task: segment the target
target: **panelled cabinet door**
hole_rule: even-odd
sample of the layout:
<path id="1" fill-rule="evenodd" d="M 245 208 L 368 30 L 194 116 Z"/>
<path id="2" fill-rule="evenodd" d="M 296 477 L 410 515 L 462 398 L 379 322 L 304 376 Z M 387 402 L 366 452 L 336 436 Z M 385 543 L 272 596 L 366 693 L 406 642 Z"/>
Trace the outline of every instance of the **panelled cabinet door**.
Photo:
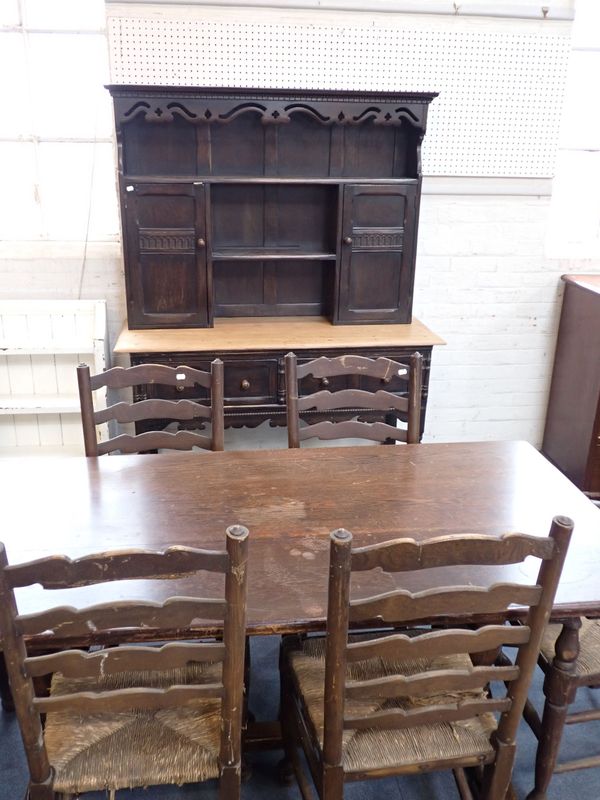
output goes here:
<path id="1" fill-rule="evenodd" d="M 131 328 L 156 327 L 184 327 L 205 326 L 209 324 L 209 288 L 207 276 L 206 217 L 205 188 L 203 184 L 137 183 L 126 183 L 122 186 L 126 274 L 128 286 L 128 319 Z"/>
<path id="2" fill-rule="evenodd" d="M 341 323 L 380 322 L 410 323 L 411 319 L 412 292 L 414 269 L 417 185 L 401 185 L 349 184 L 344 187 L 340 249 L 339 300 L 336 321 Z"/>

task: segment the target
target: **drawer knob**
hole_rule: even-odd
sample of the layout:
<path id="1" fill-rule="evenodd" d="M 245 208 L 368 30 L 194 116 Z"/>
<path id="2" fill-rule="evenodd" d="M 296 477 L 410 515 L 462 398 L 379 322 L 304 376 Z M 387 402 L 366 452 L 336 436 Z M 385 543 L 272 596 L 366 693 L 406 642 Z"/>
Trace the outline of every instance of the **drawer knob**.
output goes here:
<path id="1" fill-rule="evenodd" d="M 391 381 L 391 377 L 385 377 L 381 379 L 381 382 L 384 384 L 389 384 Z"/>
<path id="2" fill-rule="evenodd" d="M 179 393 L 183 392 L 185 387 L 182 385 L 177 385 L 175 388 L 177 393 L 178 391 Z"/>
<path id="3" fill-rule="evenodd" d="M 250 387 L 250 383 L 247 379 L 243 379 L 240 384 L 240 389 L 243 391 L 247 391 Z"/>
<path id="4" fill-rule="evenodd" d="M 330 382 L 328 378 L 325 377 L 321 379 L 321 386 L 325 387 L 329 386 Z"/>
<path id="5" fill-rule="evenodd" d="M 350 245 L 351 245 L 353 241 L 351 236 L 346 236 L 343 241 L 344 241 L 345 244 Z"/>
<path id="6" fill-rule="evenodd" d="M 202 248 L 204 247 L 206 243 L 204 238 L 201 237 L 197 239 L 197 245 Z"/>

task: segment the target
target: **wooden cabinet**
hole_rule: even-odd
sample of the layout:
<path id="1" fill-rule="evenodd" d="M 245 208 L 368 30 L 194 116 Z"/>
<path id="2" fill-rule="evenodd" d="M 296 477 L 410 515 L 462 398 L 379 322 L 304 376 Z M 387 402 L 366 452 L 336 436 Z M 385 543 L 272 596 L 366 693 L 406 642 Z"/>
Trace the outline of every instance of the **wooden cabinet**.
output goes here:
<path id="1" fill-rule="evenodd" d="M 420 146 L 426 129 L 427 109 L 435 93 L 380 93 L 112 86 L 117 134 L 129 328 L 211 327 L 217 317 L 324 316 L 334 324 L 411 323 L 420 180 Z"/>
<path id="2" fill-rule="evenodd" d="M 384 356 L 404 362 L 417 350 L 423 354 L 422 412 L 420 421 L 424 426 L 432 347 L 445 342 L 416 319 L 410 324 L 333 327 L 324 318 L 306 317 L 282 318 L 258 318 L 218 319 L 213 329 L 180 330 L 123 330 L 116 344 L 115 352 L 129 354 L 133 365 L 145 363 L 158 363 L 174 366 L 184 364 L 206 370 L 213 358 L 220 357 L 225 363 L 225 421 L 227 426 L 254 426 L 268 419 L 274 425 L 286 425 L 284 358 L 289 351 L 297 352 L 299 363 L 324 355 L 333 357 L 350 352 L 371 357 Z M 335 390 L 348 386 L 373 390 L 381 387 L 376 379 L 350 378 L 332 379 L 327 388 Z M 137 387 L 135 398 L 141 400 L 158 397 L 176 399 L 175 389 L 150 385 Z M 326 386 L 322 382 L 307 378 L 302 387 L 307 394 Z M 406 391 L 405 382 L 385 384 L 387 390 Z M 178 397 L 194 399 L 187 392 L 196 390 L 185 390 Z M 373 418 L 382 418 L 381 412 L 374 412 Z"/>
<path id="3" fill-rule="evenodd" d="M 565 288 L 542 451 L 557 466 L 582 490 L 600 497 L 600 275 L 564 275 Z"/>

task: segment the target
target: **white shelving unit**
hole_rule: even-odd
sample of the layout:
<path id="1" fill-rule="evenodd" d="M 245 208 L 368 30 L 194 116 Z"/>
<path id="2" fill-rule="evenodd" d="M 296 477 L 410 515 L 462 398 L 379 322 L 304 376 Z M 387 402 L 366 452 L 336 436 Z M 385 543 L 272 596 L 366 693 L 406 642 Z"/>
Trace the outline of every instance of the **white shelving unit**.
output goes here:
<path id="1" fill-rule="evenodd" d="M 0 455 L 20 455 L 49 453 L 84 454 L 77 389 L 76 368 L 79 363 L 89 363 L 93 375 L 107 367 L 106 301 L 0 300 Z M 105 397 L 98 397 L 99 408 L 105 404 Z"/>

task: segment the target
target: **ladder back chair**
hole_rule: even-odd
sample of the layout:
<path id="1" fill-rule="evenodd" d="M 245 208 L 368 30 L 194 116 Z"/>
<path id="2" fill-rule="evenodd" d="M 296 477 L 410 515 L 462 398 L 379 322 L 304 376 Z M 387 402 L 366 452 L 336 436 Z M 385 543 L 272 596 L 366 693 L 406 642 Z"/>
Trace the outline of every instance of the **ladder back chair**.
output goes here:
<path id="1" fill-rule="evenodd" d="M 281 717 L 286 757 L 291 762 L 304 798 L 314 797 L 296 749 L 301 745 L 321 800 L 340 800 L 346 781 L 452 768 L 462 799 L 504 800 L 510 784 L 517 729 L 574 524 L 568 518 L 556 517 L 548 538 L 509 533 L 499 538 L 475 535 L 447 536 L 421 541 L 403 539 L 352 549 L 352 535 L 343 529 L 331 533 L 327 637 L 285 638 L 281 653 L 282 688 Z M 404 572 L 412 586 L 428 586 L 422 591 L 397 590 L 350 601 L 350 573 L 378 568 L 388 572 Z M 484 583 L 485 566 L 520 564 L 528 555 L 541 559 L 538 576 L 529 583 L 457 584 L 474 575 Z M 495 666 L 494 659 L 504 644 L 518 647 L 516 662 Z M 528 610 L 524 626 L 506 624 L 511 603 Z M 447 585 L 432 584 L 429 569 L 451 567 Z M 349 625 L 360 627 L 377 624 L 378 632 L 348 636 Z M 493 681 L 501 681 L 506 690 L 493 698 L 487 687 Z M 479 767 L 476 776 L 467 776 L 466 767 Z"/>
<path id="2" fill-rule="evenodd" d="M 145 364 L 127 368 L 116 367 L 91 377 L 87 364 L 78 365 L 77 372 L 85 451 L 86 456 L 96 456 L 111 452 L 132 453 L 158 449 L 190 450 L 194 447 L 219 451 L 224 449 L 224 379 L 223 362 L 216 358 L 211 364 L 210 373 L 186 366 L 171 367 L 157 364 Z M 117 390 L 144 384 L 157 384 L 174 387 L 179 391 L 197 386 L 207 389 L 210 394 L 210 403 L 206 404 L 188 399 L 175 400 L 159 399 L 149 399 L 138 402 L 116 402 L 99 411 L 94 411 L 93 392 L 103 388 Z M 189 430 L 179 430 L 173 433 L 164 430 L 148 431 L 135 435 L 121 434 L 98 443 L 96 426 L 113 420 L 119 423 L 133 423 L 148 420 L 185 421 L 200 419 L 211 423 L 211 437 Z"/>
<path id="3" fill-rule="evenodd" d="M 418 352 L 411 355 L 407 365 L 382 357 L 373 359 L 357 355 L 346 355 L 333 358 L 321 357 L 299 365 L 295 353 L 288 353 L 285 359 L 287 423 L 288 429 L 288 444 L 291 449 L 299 447 L 301 441 L 311 438 L 326 440 L 345 438 L 361 438 L 384 443 L 393 443 L 397 441 L 417 444 L 420 440 L 421 391 L 422 383 L 422 356 Z M 342 376 L 358 376 L 357 381 L 364 379 L 378 379 L 382 387 L 399 378 L 407 388 L 402 396 L 383 388 L 373 391 L 357 388 L 348 388 L 333 392 L 326 389 L 310 394 L 301 394 L 299 381 L 309 376 L 320 381 L 322 386 L 328 386 L 330 379 Z M 300 415 L 304 412 L 329 412 L 342 411 L 346 417 L 352 411 L 356 417 L 367 411 L 377 411 L 385 413 L 385 421 L 369 422 L 357 420 L 333 421 L 324 419 L 300 428 Z M 407 425 L 406 429 L 395 426 L 399 414 L 406 418 Z"/>
<path id="4" fill-rule="evenodd" d="M 600 767 L 600 754 L 596 745 L 596 753 L 574 760 L 557 762 L 565 725 L 581 723 L 600 720 L 600 709 L 594 707 L 569 713 L 569 707 L 575 700 L 579 687 L 600 688 L 600 619 L 572 618 L 562 624 L 552 624 L 548 626 L 542 640 L 538 662 L 545 674 L 544 692 L 546 696 L 542 720 L 531 703 L 527 704 L 524 716 L 538 740 L 535 773 L 535 786 L 527 800 L 546 800 L 548 789 L 553 775 L 585 768 Z M 591 742 L 596 743 L 598 738 L 592 737 Z"/>
<path id="5" fill-rule="evenodd" d="M 243 699 L 248 530 L 238 525 L 227 528 L 225 550 L 213 551 L 173 546 L 162 552 L 136 550 L 99 553 L 72 560 L 61 555 L 9 566 L 4 546 L 0 543 L 0 624 L 3 634 L 3 651 L 30 774 L 28 800 L 68 800 L 83 791 L 108 790 L 112 799 L 117 789 L 165 784 L 180 784 L 218 778 L 221 799 L 239 798 Z M 224 574 L 224 597 L 172 596 L 161 602 L 117 600 L 79 608 L 64 605 L 35 613 L 19 615 L 14 589 L 39 583 L 44 590 L 65 589 L 122 580 L 169 580 L 193 576 L 202 571 Z M 154 646 L 114 645 L 118 632 L 128 642 L 139 638 L 163 643 L 174 630 L 191 632 L 194 623 L 207 620 L 223 630 L 222 641 L 174 642 Z M 43 632 L 47 648 L 64 647 L 65 636 L 73 641 L 114 643 L 96 652 L 73 649 L 34 656 L 27 639 Z M 34 679 L 53 674 L 49 697 L 36 692 Z"/>

